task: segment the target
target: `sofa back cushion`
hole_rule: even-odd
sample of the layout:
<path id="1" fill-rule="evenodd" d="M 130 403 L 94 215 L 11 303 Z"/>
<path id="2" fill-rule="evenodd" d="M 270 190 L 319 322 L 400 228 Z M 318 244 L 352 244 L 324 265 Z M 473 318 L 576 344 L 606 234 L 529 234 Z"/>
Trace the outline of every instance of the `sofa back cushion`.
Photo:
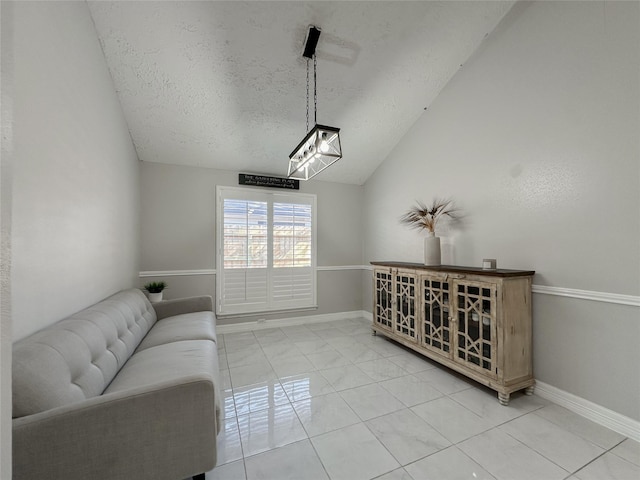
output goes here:
<path id="1" fill-rule="evenodd" d="M 155 311 L 143 293 L 137 289 L 130 289 L 118 293 L 94 305 L 13 344 L 13 418 L 29 415 L 99 395 L 104 391 L 156 321 Z"/>

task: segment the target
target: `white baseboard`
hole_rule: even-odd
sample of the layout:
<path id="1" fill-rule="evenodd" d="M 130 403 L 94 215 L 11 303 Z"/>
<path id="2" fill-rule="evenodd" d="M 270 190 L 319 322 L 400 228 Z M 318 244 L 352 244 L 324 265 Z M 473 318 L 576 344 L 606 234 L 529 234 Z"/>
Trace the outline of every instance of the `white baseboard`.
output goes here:
<path id="1" fill-rule="evenodd" d="M 218 333 L 225 334 L 251 331 L 272 328 L 276 328 L 301 325 L 311 323 L 317 323 L 358 318 L 367 318 L 367 314 L 371 319 L 371 313 L 360 310 L 357 311 L 343 312 L 295 317 L 262 321 L 256 321 L 242 322 L 224 325 L 218 325 L 216 329 Z"/>
<path id="2" fill-rule="evenodd" d="M 640 441 L 640 422 L 625 416 L 587 400 L 542 382 L 536 380 L 535 394 L 599 424 L 636 441 Z"/>

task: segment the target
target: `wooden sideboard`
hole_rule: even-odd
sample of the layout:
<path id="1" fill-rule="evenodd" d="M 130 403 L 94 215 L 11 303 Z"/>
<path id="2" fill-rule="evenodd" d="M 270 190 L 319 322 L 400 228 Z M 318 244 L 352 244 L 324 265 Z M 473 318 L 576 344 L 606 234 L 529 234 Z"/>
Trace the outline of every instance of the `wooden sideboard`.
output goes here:
<path id="1" fill-rule="evenodd" d="M 507 270 L 503 269 L 486 270 L 479 268 L 443 265 L 437 266 L 398 262 L 371 262 L 374 267 L 373 278 L 373 334 L 380 333 L 498 392 L 499 403 L 507 406 L 512 392 L 524 389 L 526 394 L 531 395 L 535 385 L 532 362 L 532 321 L 531 288 L 534 271 Z"/>

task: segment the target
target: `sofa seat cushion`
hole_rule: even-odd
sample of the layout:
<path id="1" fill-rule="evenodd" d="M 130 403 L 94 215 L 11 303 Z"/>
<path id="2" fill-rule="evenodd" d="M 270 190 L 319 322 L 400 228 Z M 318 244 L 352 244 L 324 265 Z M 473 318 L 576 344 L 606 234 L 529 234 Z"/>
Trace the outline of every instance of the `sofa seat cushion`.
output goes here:
<path id="1" fill-rule="evenodd" d="M 217 425 L 220 429 L 220 412 L 219 367 L 216 343 L 210 340 L 190 340 L 188 341 L 178 341 L 149 348 L 134 354 L 124 366 L 108 387 L 104 393 L 113 393 L 148 385 L 166 384 L 174 382 L 179 383 L 192 376 L 200 376 L 205 375 L 211 377 L 214 386 L 215 396 L 215 406 Z"/>
<path id="2" fill-rule="evenodd" d="M 216 332 L 215 317 L 212 311 L 204 311 L 177 315 L 159 320 L 142 341 L 138 347 L 137 352 L 140 352 L 149 348 L 178 341 L 195 340 L 209 340 L 217 343 Z"/>

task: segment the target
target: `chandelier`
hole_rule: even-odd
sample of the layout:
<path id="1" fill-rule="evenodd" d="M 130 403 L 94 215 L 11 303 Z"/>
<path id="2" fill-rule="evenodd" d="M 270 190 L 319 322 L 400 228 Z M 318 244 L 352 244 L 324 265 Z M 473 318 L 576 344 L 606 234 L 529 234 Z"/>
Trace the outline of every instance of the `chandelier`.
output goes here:
<path id="1" fill-rule="evenodd" d="M 301 180 L 308 180 L 316 175 L 334 163 L 342 157 L 339 133 L 340 128 L 317 124 L 317 60 L 315 51 L 320 34 L 320 30 L 314 26 L 310 26 L 305 43 L 303 55 L 306 59 L 307 69 L 307 112 L 306 135 L 289 156 L 288 178 L 293 178 Z M 309 107 L 310 101 L 309 88 L 310 62 L 313 58 L 314 127 L 309 131 Z"/>

